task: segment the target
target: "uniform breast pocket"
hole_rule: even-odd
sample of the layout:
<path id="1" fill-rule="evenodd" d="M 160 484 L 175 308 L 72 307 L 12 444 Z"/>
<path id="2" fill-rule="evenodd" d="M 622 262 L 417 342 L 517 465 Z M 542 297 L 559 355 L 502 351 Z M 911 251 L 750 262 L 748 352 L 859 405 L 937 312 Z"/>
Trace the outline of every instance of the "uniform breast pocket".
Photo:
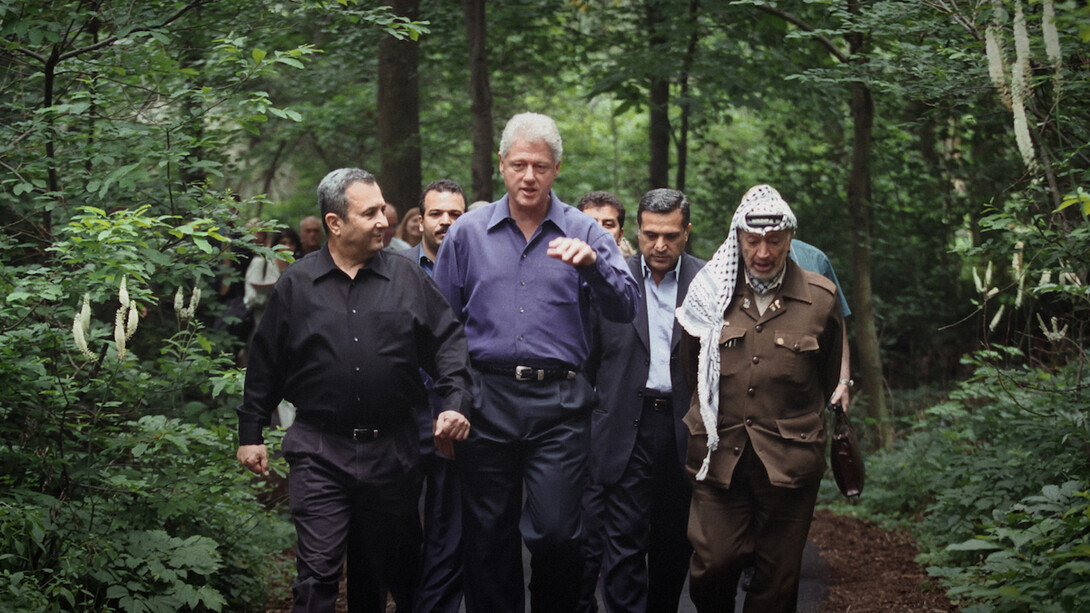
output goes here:
<path id="1" fill-rule="evenodd" d="M 818 374 L 818 359 L 820 347 L 817 337 L 810 334 L 781 331 L 776 330 L 774 340 L 776 349 L 773 353 L 777 377 L 800 385 L 813 380 Z"/>
<path id="2" fill-rule="evenodd" d="M 746 363 L 744 344 L 746 329 L 737 327 L 723 326 L 721 332 L 719 340 L 720 362 L 720 376 L 731 376 L 743 369 Z"/>

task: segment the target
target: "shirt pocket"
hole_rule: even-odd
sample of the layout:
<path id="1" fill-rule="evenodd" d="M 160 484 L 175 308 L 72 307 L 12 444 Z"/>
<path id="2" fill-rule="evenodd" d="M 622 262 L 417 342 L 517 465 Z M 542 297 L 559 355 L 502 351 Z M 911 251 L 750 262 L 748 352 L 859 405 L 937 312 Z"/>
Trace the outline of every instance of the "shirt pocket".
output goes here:
<path id="1" fill-rule="evenodd" d="M 746 332 L 746 328 L 725 326 L 721 330 L 719 341 L 720 361 L 720 376 L 733 376 L 742 370 L 746 365 L 744 339 Z"/>
<path id="2" fill-rule="evenodd" d="M 805 385 L 816 380 L 818 373 L 817 369 L 820 352 L 820 345 L 816 336 L 804 333 L 788 332 L 777 330 L 774 334 L 775 349 L 772 353 L 775 371 L 774 375 L 778 380 L 786 381 L 799 385 Z"/>

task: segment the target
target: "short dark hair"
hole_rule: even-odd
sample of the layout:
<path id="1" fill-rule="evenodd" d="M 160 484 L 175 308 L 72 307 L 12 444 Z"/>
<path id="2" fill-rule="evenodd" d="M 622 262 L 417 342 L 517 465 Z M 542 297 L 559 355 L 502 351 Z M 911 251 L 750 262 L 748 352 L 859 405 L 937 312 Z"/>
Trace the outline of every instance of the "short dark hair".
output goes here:
<path id="1" fill-rule="evenodd" d="M 355 182 L 361 182 L 371 185 L 376 184 L 376 179 L 371 173 L 357 168 L 342 168 L 330 172 L 323 178 L 318 187 L 317 191 L 322 224 L 328 234 L 325 218 L 326 214 L 332 212 L 342 219 L 346 219 L 348 212 L 348 206 L 346 194 L 347 189 Z"/>
<path id="2" fill-rule="evenodd" d="M 646 211 L 658 214 L 665 214 L 680 209 L 683 217 L 683 227 L 690 224 L 690 208 L 688 199 L 683 192 L 674 189 L 660 188 L 647 192 L 640 200 L 637 211 L 637 225 L 642 221 L 642 213 Z"/>
<path id="3" fill-rule="evenodd" d="M 464 205 L 468 205 L 467 198 L 461 185 L 455 181 L 450 179 L 439 179 L 428 184 L 421 192 L 418 204 L 421 215 L 426 213 L 424 205 L 426 196 L 429 192 L 434 191 L 444 193 L 455 193 L 462 197 Z"/>
<path id="4" fill-rule="evenodd" d="M 577 205 L 578 210 L 583 211 L 587 208 L 595 208 L 607 206 L 615 209 L 617 213 L 619 227 L 624 227 L 625 214 L 625 210 L 619 199 L 610 192 L 602 191 L 591 191 L 584 195 L 579 201 Z"/>

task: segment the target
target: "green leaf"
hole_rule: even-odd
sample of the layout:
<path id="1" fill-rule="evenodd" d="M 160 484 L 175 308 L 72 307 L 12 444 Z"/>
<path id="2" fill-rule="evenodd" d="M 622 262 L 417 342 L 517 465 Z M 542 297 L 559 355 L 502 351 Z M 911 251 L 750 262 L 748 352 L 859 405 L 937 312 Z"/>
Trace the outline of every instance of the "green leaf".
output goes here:
<path id="1" fill-rule="evenodd" d="M 296 68 L 302 69 L 306 66 L 302 62 L 294 58 L 283 56 L 281 56 L 276 58 L 275 62 L 287 65 Z"/>
<path id="2" fill-rule="evenodd" d="M 256 48 L 252 50 L 251 55 L 255 62 L 260 64 L 267 54 L 267 52 L 260 49 Z"/>
<path id="3" fill-rule="evenodd" d="M 957 543 L 947 546 L 946 550 L 951 551 L 990 551 L 1000 549 L 999 545 L 980 539 L 971 539 L 961 543 Z"/>

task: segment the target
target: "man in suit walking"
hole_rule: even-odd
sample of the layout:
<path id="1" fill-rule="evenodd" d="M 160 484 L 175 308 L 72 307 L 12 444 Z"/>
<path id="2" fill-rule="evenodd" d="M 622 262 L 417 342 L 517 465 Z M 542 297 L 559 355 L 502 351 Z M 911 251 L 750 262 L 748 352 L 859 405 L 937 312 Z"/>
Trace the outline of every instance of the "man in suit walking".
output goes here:
<path id="1" fill-rule="evenodd" d="M 601 405 L 593 412 L 591 474 L 595 486 L 602 488 L 603 507 L 601 516 L 604 546 L 601 568 L 602 598 L 607 612 L 677 611 L 691 551 L 686 535 L 691 486 L 683 468 L 688 430 L 681 421 L 689 404 L 690 391 L 683 378 L 677 353 L 681 332 L 673 313 L 683 302 L 690 282 L 705 262 L 683 252 L 691 230 L 689 201 L 681 191 L 655 188 L 641 199 L 637 212 L 639 252 L 626 260 L 641 290 L 641 305 L 634 321 L 628 324 L 598 320 L 595 347 L 588 368 L 593 374 Z"/>

